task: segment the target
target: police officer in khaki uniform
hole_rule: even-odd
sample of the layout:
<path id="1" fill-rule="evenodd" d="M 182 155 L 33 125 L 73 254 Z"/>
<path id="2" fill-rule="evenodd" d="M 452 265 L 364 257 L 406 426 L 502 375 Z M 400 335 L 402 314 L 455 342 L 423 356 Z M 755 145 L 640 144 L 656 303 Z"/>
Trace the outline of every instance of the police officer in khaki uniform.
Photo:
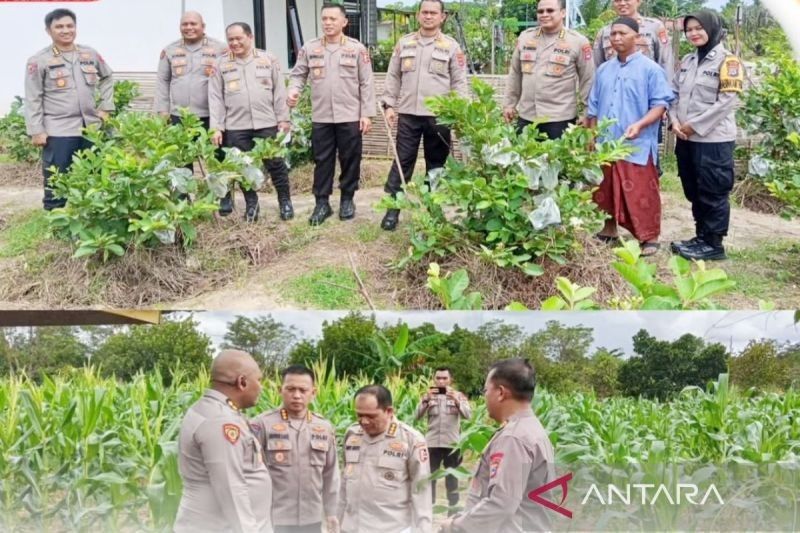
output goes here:
<path id="1" fill-rule="evenodd" d="M 460 437 L 460 418 L 469 419 L 472 411 L 467 398 L 464 394 L 452 388 L 452 373 L 446 366 L 435 369 L 434 384 L 422 398 L 416 412 L 417 419 L 427 416 L 428 425 L 425 437 L 430 455 L 430 468 L 433 473 L 443 464 L 445 468 L 456 468 L 461 464 L 462 458 L 459 450 L 453 447 Z M 459 500 L 458 481 L 455 476 L 449 475 L 445 479 L 449 509 L 448 514 L 452 514 Z M 436 480 L 431 482 L 432 500 L 435 505 L 436 499 Z"/>
<path id="2" fill-rule="evenodd" d="M 90 143 L 82 135 L 82 129 L 86 126 L 101 122 L 114 108 L 112 71 L 97 51 L 87 46 L 76 44 L 76 15 L 68 9 L 55 9 L 45 16 L 45 28 L 52 41 L 51 45 L 39 51 L 27 61 L 27 72 L 25 80 L 25 113 L 26 129 L 34 145 L 43 147 L 42 160 L 44 183 L 43 207 L 47 210 L 63 207 L 67 200 L 55 197 L 48 184 L 52 173 L 49 168 L 54 165 L 61 173 L 69 170 L 74 152 L 90 147 Z M 98 94 L 100 100 L 99 107 L 94 100 Z"/>
<path id="3" fill-rule="evenodd" d="M 565 28 L 563 23 L 566 13 L 562 0 L 540 0 L 537 9 L 538 28 L 531 28 L 521 33 L 513 53 L 507 81 L 504 114 L 506 120 L 510 122 L 517 110 L 519 115 L 517 126 L 518 133 L 535 120 L 545 120 L 536 127 L 549 139 L 560 138 L 569 125 L 577 122 L 578 104 L 576 93 L 580 93 L 581 100 L 586 109 L 594 74 L 591 43 L 580 33 Z"/>
<path id="4" fill-rule="evenodd" d="M 338 150 L 341 169 L 340 184 L 341 193 L 339 215 L 340 220 L 352 219 L 355 215 L 354 195 L 359 183 L 362 152 L 362 136 L 371 130 L 371 119 L 375 114 L 375 96 L 369 51 L 358 40 L 343 36 L 343 29 L 348 23 L 343 5 L 325 3 L 320 11 L 324 37 L 308 41 L 299 52 L 297 61 L 291 73 L 288 105 L 293 108 L 297 103 L 302 89 L 310 76 L 312 116 L 312 144 L 315 162 L 313 193 L 317 202 L 309 221 L 311 225 L 319 225 L 333 213 L 328 199 L 332 193 L 336 154 Z"/>
<path id="5" fill-rule="evenodd" d="M 338 520 L 336 514 L 338 510 L 339 477 L 334 428 L 330 422 L 321 416 L 307 409 L 316 392 L 313 372 L 303 366 L 291 365 L 282 372 L 281 394 L 283 401 L 281 408 L 270 410 L 251 421 L 251 427 L 258 438 L 266 455 L 266 461 L 272 480 L 272 515 L 276 533 L 320 533 L 324 516 L 328 532 L 338 532 Z"/>
<path id="6" fill-rule="evenodd" d="M 286 101 L 286 90 L 279 60 L 271 53 L 254 48 L 252 28 L 246 23 L 238 22 L 229 25 L 226 29 L 229 54 L 220 58 L 208 83 L 208 92 L 211 129 L 215 130 L 212 140 L 217 146 L 235 147 L 246 152 L 252 150 L 255 139 L 275 137 L 279 130 L 286 132 L 290 130 L 289 113 Z M 294 213 L 290 197 L 288 169 L 283 159 L 274 159 L 264 162 L 277 192 L 280 218 L 284 220 L 292 219 Z M 258 220 L 259 208 L 257 191 L 243 191 L 246 205 L 245 220 L 252 222 Z M 230 200 L 223 199 L 221 206 L 222 212 L 229 204 Z"/>
<path id="7" fill-rule="evenodd" d="M 167 45 L 161 52 L 156 81 L 156 92 L 154 102 L 155 111 L 164 116 L 168 116 L 172 125 L 180 122 L 179 111 L 184 107 L 200 118 L 205 128 L 209 130 L 208 79 L 213 75 L 217 60 L 227 53 L 227 44 L 209 37 L 205 33 L 206 26 L 200 13 L 188 10 L 180 19 L 180 30 L 182 38 Z M 233 206 L 226 206 L 223 212 L 230 212 Z M 224 153 L 218 153 L 218 157 L 224 157 Z M 190 163 L 187 168 L 194 169 Z"/>
<path id="8" fill-rule="evenodd" d="M 405 178 L 410 179 L 416 163 L 420 140 L 423 139 L 426 172 L 443 167 L 450 152 L 451 135 L 449 128 L 437 124 L 433 114 L 424 103 L 425 98 L 455 91 L 464 96 L 468 95 L 465 57 L 458 44 L 454 39 L 442 33 L 441 28 L 446 18 L 443 0 L 424 0 L 419 3 L 417 19 L 420 25 L 419 31 L 402 37 L 396 45 L 387 71 L 382 102 L 386 117 L 390 123 L 397 122 L 396 152 Z M 395 161 L 391 169 L 384 190 L 393 196 L 401 190 L 401 177 Z M 389 209 L 380 224 L 384 230 L 395 230 L 399 219 L 399 209 Z"/>
<path id="9" fill-rule="evenodd" d="M 183 485 L 183 491 L 174 528 L 175 533 L 227 532 L 272 532 L 271 515 L 271 482 L 258 439 L 250 430 L 247 420 L 240 410 L 255 405 L 261 392 L 261 372 L 257 364 L 249 354 L 236 350 L 224 350 L 214 360 L 211 367 L 212 386 L 187 412 L 182 422 L 179 437 L 179 467 Z"/>
<path id="10" fill-rule="evenodd" d="M 377 531 L 389 533 L 412 532 L 430 532 L 432 528 L 432 508 L 429 483 L 425 481 L 429 475 L 428 450 L 423 436 L 413 428 L 397 420 L 394 415 L 391 393 L 384 386 L 373 385 L 360 388 L 355 394 L 355 410 L 359 423 L 348 428 L 345 437 L 345 463 L 340 494 L 340 524 L 344 533 L 371 533 Z"/>
<path id="11" fill-rule="evenodd" d="M 695 237 L 688 240 L 672 243 L 672 251 L 688 259 L 703 260 L 718 260 L 726 258 L 722 241 L 728 230 L 730 218 L 729 195 L 734 183 L 734 153 L 736 134 L 736 110 L 743 87 L 744 72 L 741 61 L 726 49 L 723 43 L 724 32 L 719 15 L 709 10 L 702 10 L 684 18 L 684 31 L 690 43 L 696 47 L 696 51 L 684 57 L 673 85 L 677 98 L 669 112 L 673 130 L 677 137 L 675 153 L 685 196 L 691 203 L 696 229 Z"/>
<path id="12" fill-rule="evenodd" d="M 667 75 L 667 81 L 672 84 L 675 68 L 674 54 L 670 42 L 669 35 L 664 25 L 659 19 L 641 16 L 638 11 L 642 0 L 612 0 L 613 8 L 619 17 L 628 17 L 634 19 L 639 25 L 639 39 L 637 43 L 638 50 L 661 66 Z M 601 29 L 597 34 L 594 45 L 594 59 L 596 67 L 616 56 L 616 52 L 611 44 L 611 23 Z"/>
<path id="13" fill-rule="evenodd" d="M 531 403 L 535 388 L 535 371 L 526 360 L 510 359 L 497 362 L 491 367 L 485 383 L 485 398 L 489 416 L 502 424 L 482 453 L 472 484 L 465 510 L 442 525 L 442 532 L 484 533 L 489 532 L 512 533 L 551 530 L 550 518 L 553 512 L 531 499 L 529 493 L 555 479 L 554 452 L 546 431 L 532 410 Z"/>

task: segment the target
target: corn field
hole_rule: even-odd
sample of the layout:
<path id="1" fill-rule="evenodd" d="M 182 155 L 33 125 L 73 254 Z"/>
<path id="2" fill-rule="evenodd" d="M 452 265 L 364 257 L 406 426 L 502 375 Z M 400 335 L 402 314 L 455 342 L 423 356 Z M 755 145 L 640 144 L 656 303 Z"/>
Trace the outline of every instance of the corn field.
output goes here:
<path id="1" fill-rule="evenodd" d="M 183 413 L 202 393 L 209 381 L 207 373 L 196 376 L 177 375 L 171 386 L 165 387 L 159 374 L 139 375 L 128 384 L 102 378 L 90 368 L 36 382 L 22 376 L 0 378 L 0 530 L 170 530 L 180 498 L 181 486 L 176 453 L 176 441 Z M 560 465 L 581 463 L 622 464 L 657 460 L 667 462 L 772 464 L 780 461 L 797 464 L 800 451 L 800 394 L 792 390 L 783 395 L 746 393 L 728 387 L 726 374 L 706 391 L 692 388 L 670 403 L 623 398 L 600 400 L 585 394 L 555 395 L 538 390 L 533 406 L 550 433 Z M 366 380 L 337 380 L 320 365 L 315 369 L 318 374 L 318 393 L 313 410 L 332 420 L 340 436 L 353 421 L 352 395 Z M 475 417 L 464 423 L 461 447 L 467 452 L 467 463 L 483 448 L 495 427 L 489 423 L 482 399 L 474 399 Z M 428 384 L 393 376 L 386 382 L 393 395 L 399 419 L 412 423 L 416 404 Z M 249 411 L 250 416 L 280 403 L 274 377 L 267 380 L 259 405 Z"/>

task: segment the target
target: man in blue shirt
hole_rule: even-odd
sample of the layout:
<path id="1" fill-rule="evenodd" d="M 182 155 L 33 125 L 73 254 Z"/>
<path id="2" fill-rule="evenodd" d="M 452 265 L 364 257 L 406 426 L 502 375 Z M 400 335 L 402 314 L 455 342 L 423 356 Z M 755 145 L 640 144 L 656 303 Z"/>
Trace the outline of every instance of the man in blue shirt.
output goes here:
<path id="1" fill-rule="evenodd" d="M 639 27 L 636 21 L 627 17 L 620 17 L 612 24 L 611 43 L 617 53 L 616 58 L 603 63 L 597 72 L 589 99 L 588 117 L 592 128 L 600 120 L 609 118 L 616 121 L 605 134 L 605 138 L 619 138 L 623 136 L 634 146 L 634 153 L 625 159 L 604 168 L 604 179 L 594 196 L 595 203 L 611 216 L 597 237 L 606 242 L 617 241 L 619 224 L 630 232 L 640 242 L 643 256 L 654 255 L 659 248 L 661 213 L 657 166 L 658 156 L 658 123 L 674 98 L 663 69 L 656 63 L 639 52 L 636 45 L 639 34 Z"/>

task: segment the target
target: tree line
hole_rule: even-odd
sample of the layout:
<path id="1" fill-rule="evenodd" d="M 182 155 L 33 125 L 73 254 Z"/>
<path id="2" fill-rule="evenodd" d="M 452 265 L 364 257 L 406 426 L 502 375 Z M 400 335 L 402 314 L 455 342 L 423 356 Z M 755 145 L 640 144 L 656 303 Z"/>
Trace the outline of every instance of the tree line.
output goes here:
<path id="1" fill-rule="evenodd" d="M 353 312 L 338 319 L 323 322 L 320 338 L 302 338 L 297 329 L 268 315 L 259 317 L 237 316 L 230 321 L 220 346 L 243 349 L 254 355 L 268 377 L 288 363 L 324 364 L 338 377 L 364 375 L 378 383 L 392 376 L 428 376 L 436 366 L 449 366 L 460 389 L 471 395 L 479 395 L 488 366 L 494 361 L 510 357 L 526 357 L 536 366 L 539 385 L 553 392 L 593 391 L 600 397 L 620 395 L 667 400 L 687 386 L 702 387 L 726 371 L 737 386 L 770 391 L 800 386 L 800 343 L 779 343 L 773 340 L 755 339 L 735 354 L 719 343 L 711 343 L 688 333 L 675 340 L 660 340 L 643 328 L 632 336 L 633 352 L 627 355 L 618 349 L 594 348 L 593 328 L 567 325 L 549 320 L 541 329 L 530 334 L 518 326 L 494 319 L 473 330 L 456 325 L 450 332 L 439 331 L 431 322 L 411 328 L 406 323 L 378 324 L 374 316 Z M 210 364 L 216 349 L 210 337 L 202 331 L 194 317 L 148 326 L 7 328 L 0 331 L 0 375 L 24 373 L 35 380 L 89 365 L 98 368 L 102 375 L 129 382 L 137 373 L 159 371 L 168 385 L 176 369 L 191 374 Z"/>

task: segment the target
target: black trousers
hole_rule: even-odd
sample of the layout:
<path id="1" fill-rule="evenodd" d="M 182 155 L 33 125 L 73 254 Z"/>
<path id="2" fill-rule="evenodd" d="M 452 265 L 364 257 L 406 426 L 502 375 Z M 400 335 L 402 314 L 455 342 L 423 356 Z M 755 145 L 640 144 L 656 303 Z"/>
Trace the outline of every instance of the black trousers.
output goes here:
<path id="1" fill-rule="evenodd" d="M 67 172 L 72 162 L 72 157 L 77 151 L 90 148 L 91 144 L 88 140 L 81 136 L 59 137 L 48 136 L 42 154 L 43 185 L 44 189 L 43 206 L 45 210 L 50 210 L 66 206 L 66 199 L 60 198 L 55 198 L 49 182 L 53 173 L 48 169 L 53 165 L 62 173 Z"/>
<path id="2" fill-rule="evenodd" d="M 247 152 L 254 148 L 256 138 L 271 138 L 277 136 L 277 127 L 269 127 L 269 128 L 242 130 L 229 130 L 223 133 L 223 145 L 226 147 L 235 147 L 242 151 Z M 289 187 L 288 168 L 282 158 L 268 160 L 262 161 L 272 180 L 273 185 L 279 197 L 289 197 Z M 242 188 L 245 198 L 248 203 L 252 203 L 254 199 L 257 201 L 257 191 L 246 191 Z"/>
<path id="3" fill-rule="evenodd" d="M 542 123 L 537 126 L 537 130 L 541 132 L 549 139 L 559 139 L 570 125 L 576 123 L 576 118 L 565 121 Z M 520 117 L 517 121 L 517 132 L 518 134 L 522 133 L 523 129 L 533 123 Z"/>
<path id="4" fill-rule="evenodd" d="M 450 152 L 451 142 L 451 133 L 449 128 L 436 124 L 436 117 L 429 117 L 405 114 L 399 114 L 397 131 L 396 146 L 403 174 L 406 180 L 410 182 L 416 162 L 421 138 L 423 142 L 426 172 L 434 169 L 443 167 Z M 395 161 L 392 166 L 384 188 L 386 192 L 393 195 L 400 191 L 402 187 L 401 177 Z"/>
<path id="5" fill-rule="evenodd" d="M 461 454 L 457 449 L 449 448 L 439 448 L 433 447 L 429 448 L 430 468 L 432 473 L 439 469 L 443 464 L 445 468 L 456 468 L 461 464 L 462 460 Z M 456 477 L 451 475 L 446 475 L 445 480 L 448 502 L 451 507 L 457 505 L 459 500 L 458 487 L 458 481 Z M 436 499 L 436 482 L 432 480 L 431 485 L 433 502 L 435 503 Z"/>
<path id="6" fill-rule="evenodd" d="M 677 161 L 678 173 L 681 179 L 685 196 L 691 203 L 697 235 L 702 237 L 710 244 L 718 244 L 727 233 L 729 228 L 730 214 L 729 194 L 734 184 L 734 142 L 704 143 L 685 141 L 678 139 L 675 150 Z"/>
<path id="7" fill-rule="evenodd" d="M 312 123 L 312 148 L 315 163 L 313 189 L 314 197 L 327 197 L 332 194 L 337 150 L 341 171 L 339 185 L 342 198 L 352 198 L 359 187 L 360 172 L 362 156 L 362 135 L 359 128 L 359 122 L 349 122 L 347 123 Z"/>
<path id="8" fill-rule="evenodd" d="M 322 529 L 321 521 L 317 523 L 299 526 L 295 526 L 277 525 L 273 526 L 275 533 L 321 533 Z"/>

